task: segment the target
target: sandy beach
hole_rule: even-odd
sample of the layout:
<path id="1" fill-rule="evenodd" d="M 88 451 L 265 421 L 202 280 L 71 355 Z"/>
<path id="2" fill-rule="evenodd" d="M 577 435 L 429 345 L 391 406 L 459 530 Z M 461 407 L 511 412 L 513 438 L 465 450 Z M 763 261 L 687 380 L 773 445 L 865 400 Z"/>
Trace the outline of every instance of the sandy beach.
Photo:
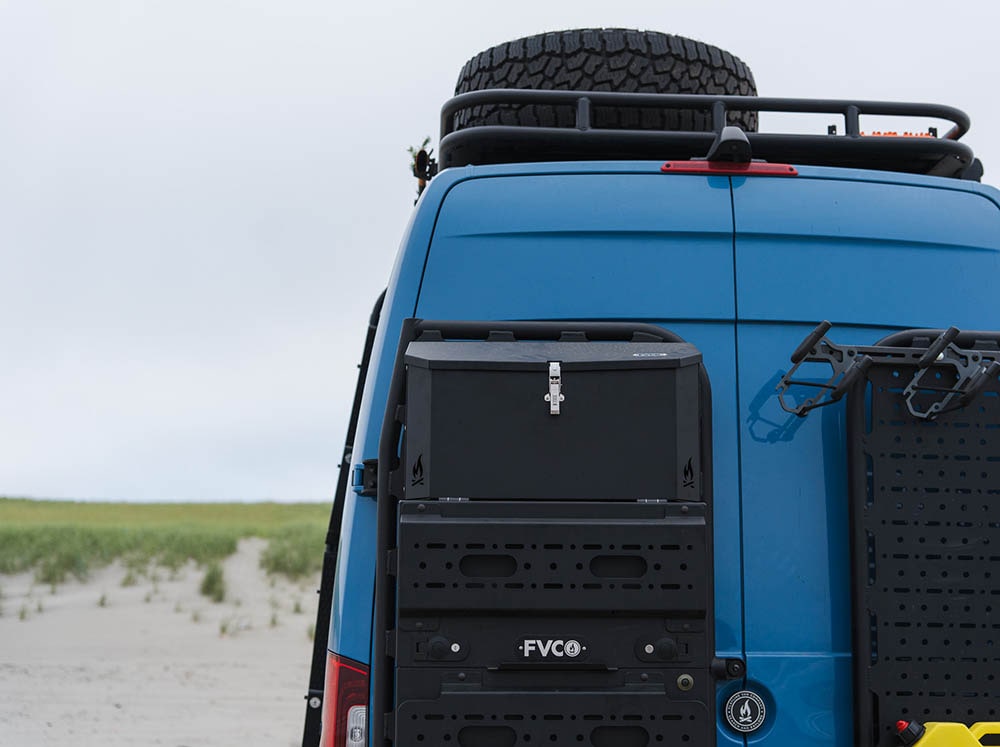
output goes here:
<path id="1" fill-rule="evenodd" d="M 32 573 L 0 578 L 0 746 L 13 747 L 64 745 L 106 747 L 154 745 L 177 747 L 300 745 L 311 650 L 311 630 L 315 620 L 318 577 L 295 584 L 282 577 L 270 577 L 258 566 L 264 540 L 242 539 L 237 553 L 223 563 L 227 591 L 225 601 L 215 604 L 198 591 L 204 572 L 192 563 L 173 573 L 161 567 L 123 587 L 127 571 L 118 564 L 93 572 L 86 582 L 70 581 L 54 589 L 35 583 Z"/>

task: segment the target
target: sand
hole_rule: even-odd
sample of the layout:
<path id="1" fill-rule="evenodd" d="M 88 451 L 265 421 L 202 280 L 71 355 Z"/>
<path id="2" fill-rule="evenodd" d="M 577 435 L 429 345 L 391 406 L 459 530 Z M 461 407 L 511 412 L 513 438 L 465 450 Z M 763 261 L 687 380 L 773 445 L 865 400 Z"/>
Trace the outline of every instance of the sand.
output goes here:
<path id="1" fill-rule="evenodd" d="M 32 575 L 0 576 L 0 746 L 64 745 L 106 747 L 150 745 L 177 747 L 240 747 L 300 745 L 311 654 L 311 629 L 315 621 L 318 578 L 295 584 L 283 578 L 271 579 L 258 567 L 264 540 L 250 539 L 241 541 L 238 552 L 223 564 L 228 593 L 225 601 L 216 605 L 198 592 L 204 572 L 191 564 L 174 574 L 160 568 L 131 586 L 121 586 L 127 571 L 116 565 L 94 572 L 86 583 L 71 581 L 54 589 L 34 583 Z"/>

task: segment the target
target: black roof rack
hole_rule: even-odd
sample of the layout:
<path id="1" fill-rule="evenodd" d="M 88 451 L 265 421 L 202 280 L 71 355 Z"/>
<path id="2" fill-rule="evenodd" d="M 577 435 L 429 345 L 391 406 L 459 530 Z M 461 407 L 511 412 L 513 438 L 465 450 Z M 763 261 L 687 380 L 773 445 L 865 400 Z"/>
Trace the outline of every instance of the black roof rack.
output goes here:
<path id="1" fill-rule="evenodd" d="M 727 112 L 742 111 L 833 114 L 843 117 L 843 135 L 832 126 L 826 135 L 746 132 L 754 159 L 802 165 L 824 165 L 977 179 L 981 174 L 970 147 L 957 141 L 967 132 L 971 121 L 964 112 L 949 106 L 931 104 L 848 100 L 775 98 L 740 96 L 659 94 L 576 91 L 491 89 L 462 94 L 446 102 L 441 113 L 440 166 L 445 167 L 479 164 L 548 161 L 640 159 L 675 160 L 705 157 L 728 120 Z M 594 108 L 652 108 L 710 112 L 713 131 L 675 131 L 628 129 L 597 129 L 590 126 Z M 575 111 L 575 124 L 564 127 L 484 125 L 456 128 L 461 113 L 483 106 L 557 106 Z M 951 122 L 954 126 L 939 138 L 933 130 L 921 136 L 861 135 L 860 117 L 864 115 L 935 118 Z"/>

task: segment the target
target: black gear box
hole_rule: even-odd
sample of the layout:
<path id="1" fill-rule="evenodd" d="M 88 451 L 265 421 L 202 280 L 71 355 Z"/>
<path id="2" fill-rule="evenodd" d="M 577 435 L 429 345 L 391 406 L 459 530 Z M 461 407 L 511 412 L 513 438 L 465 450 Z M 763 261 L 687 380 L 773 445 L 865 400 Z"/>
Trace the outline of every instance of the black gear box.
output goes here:
<path id="1" fill-rule="evenodd" d="M 443 498 L 557 500 L 622 500 L 655 499 L 698 501 L 702 499 L 700 440 L 703 412 L 699 373 L 702 354 L 691 344 L 619 342 L 582 344 L 575 342 L 416 341 L 409 344 L 405 358 L 407 369 L 404 493 L 405 499 Z"/>

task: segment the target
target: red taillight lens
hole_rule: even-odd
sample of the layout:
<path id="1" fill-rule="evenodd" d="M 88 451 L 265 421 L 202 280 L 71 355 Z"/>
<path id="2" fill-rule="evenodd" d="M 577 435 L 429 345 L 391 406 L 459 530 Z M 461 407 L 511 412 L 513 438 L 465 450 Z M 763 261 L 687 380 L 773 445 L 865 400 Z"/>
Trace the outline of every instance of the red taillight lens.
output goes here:
<path id="1" fill-rule="evenodd" d="M 320 747 L 363 747 L 367 741 L 367 706 L 369 691 L 369 667 L 354 661 L 329 652 L 326 670 Z"/>

